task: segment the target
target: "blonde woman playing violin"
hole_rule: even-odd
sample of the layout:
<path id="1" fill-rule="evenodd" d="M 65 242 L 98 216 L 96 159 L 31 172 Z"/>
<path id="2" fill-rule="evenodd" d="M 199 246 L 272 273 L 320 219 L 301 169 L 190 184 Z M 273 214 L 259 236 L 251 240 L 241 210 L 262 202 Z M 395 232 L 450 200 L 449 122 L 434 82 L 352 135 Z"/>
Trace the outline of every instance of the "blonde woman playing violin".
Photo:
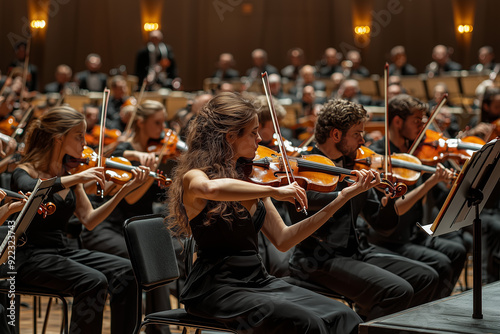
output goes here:
<path id="1" fill-rule="evenodd" d="M 11 186 L 12 190 L 27 192 L 33 189 L 38 178 L 58 177 L 47 199 L 57 206 L 55 213 L 43 219 L 39 216 L 34 218 L 27 233 L 27 244 L 17 250 L 17 280 L 29 285 L 71 294 L 73 299 L 70 333 L 101 333 L 103 314 L 107 293 L 111 294 L 111 333 L 131 333 L 135 323 L 135 315 L 136 285 L 130 262 L 120 257 L 84 249 L 72 249 L 65 230 L 69 219 L 74 214 L 87 229 L 93 229 L 110 214 L 119 202 L 128 194 L 145 182 L 149 168 L 141 167 L 133 171 L 134 178 L 123 186 L 110 200 L 94 210 L 83 188 L 83 183 L 98 182 L 104 189 L 104 167 L 89 168 L 75 175 L 66 175 L 64 161 L 66 155 L 79 158 L 86 144 L 84 137 L 86 127 L 83 115 L 70 107 L 55 107 L 32 124 L 27 133 L 25 155 L 20 164 L 13 172 Z"/>

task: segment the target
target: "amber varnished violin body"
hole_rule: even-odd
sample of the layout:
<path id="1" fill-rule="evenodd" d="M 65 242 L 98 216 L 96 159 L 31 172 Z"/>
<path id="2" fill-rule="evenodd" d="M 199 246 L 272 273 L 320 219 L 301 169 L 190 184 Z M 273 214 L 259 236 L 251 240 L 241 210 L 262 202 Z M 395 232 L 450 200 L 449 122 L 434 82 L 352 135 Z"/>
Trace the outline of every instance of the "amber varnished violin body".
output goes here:
<path id="1" fill-rule="evenodd" d="M 126 159 L 122 157 L 105 158 L 105 176 L 107 181 L 110 181 L 119 185 L 123 185 L 131 179 L 133 175 L 131 171 L 136 168 Z M 65 163 L 67 167 L 67 172 L 70 174 L 78 173 L 89 168 L 97 166 L 98 157 L 95 151 L 86 146 L 82 154 L 82 158 L 76 158 L 70 157 L 66 159 Z M 157 179 L 159 187 L 166 187 L 170 185 L 172 181 L 161 174 L 150 171 L 149 176 Z"/>
<path id="2" fill-rule="evenodd" d="M 452 159 L 462 165 L 466 160 L 470 158 L 473 152 L 478 150 L 486 143 L 478 137 L 473 136 L 469 136 L 462 139 L 449 139 L 445 137 L 440 133 L 429 129 L 427 129 L 423 140 L 415 151 L 415 155 L 424 165 L 434 165 L 445 160 Z"/>
<path id="3" fill-rule="evenodd" d="M 162 157 L 162 162 L 165 164 L 166 160 L 175 158 L 180 155 L 180 153 L 187 150 L 187 147 L 185 143 L 179 139 L 178 135 L 171 129 L 164 129 L 161 137 L 157 139 L 150 139 L 147 148 L 147 152 L 153 152 L 157 154 Z"/>
<path id="4" fill-rule="evenodd" d="M 85 138 L 87 145 L 93 146 L 97 146 L 99 144 L 99 140 L 101 129 L 99 125 L 95 125 L 90 132 L 85 133 Z M 104 137 L 104 145 L 108 145 L 115 142 L 121 134 L 121 131 L 120 131 L 116 129 L 111 129 L 105 128 Z"/>
<path id="5" fill-rule="evenodd" d="M 414 185 L 420 177 L 422 172 L 434 173 L 437 169 L 434 167 L 423 165 L 422 164 L 419 159 L 411 155 L 403 153 L 391 154 L 392 175 L 386 175 L 393 182 L 402 182 L 407 185 Z M 383 172 L 384 164 L 384 156 L 376 153 L 372 150 L 363 146 L 357 150 L 357 157 L 355 160 L 355 169 L 371 169 L 379 172 Z"/>
<path id="6" fill-rule="evenodd" d="M 16 121 L 15 117 L 11 115 L 0 121 L 0 132 L 6 135 L 11 136 L 14 132 L 18 126 L 19 123 Z"/>
<path id="7" fill-rule="evenodd" d="M 301 158 L 289 157 L 289 161 L 296 181 L 300 186 L 307 190 L 311 190 L 321 192 L 329 192 L 334 191 L 338 183 L 343 181 L 352 182 L 356 181 L 356 176 L 348 169 L 338 167 L 329 159 L 321 155 L 306 155 Z M 252 170 L 248 172 L 248 180 L 255 183 L 273 186 L 280 186 L 288 184 L 284 168 L 284 163 L 281 154 L 263 146 L 259 146 L 254 160 L 250 163 Z M 384 182 L 376 186 L 390 193 L 392 198 L 403 196 L 406 192 L 406 187 L 403 183 L 395 185 Z"/>

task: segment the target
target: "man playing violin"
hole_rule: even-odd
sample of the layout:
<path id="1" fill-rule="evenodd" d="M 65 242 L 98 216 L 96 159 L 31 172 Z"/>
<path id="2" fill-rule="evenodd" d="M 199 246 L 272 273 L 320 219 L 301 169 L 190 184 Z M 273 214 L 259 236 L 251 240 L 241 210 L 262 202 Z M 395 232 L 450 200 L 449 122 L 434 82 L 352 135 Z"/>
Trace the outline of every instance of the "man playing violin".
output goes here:
<path id="1" fill-rule="evenodd" d="M 297 245 L 290 261 L 290 269 L 294 277 L 317 284 L 341 294 L 354 301 L 358 308 L 358 313 L 367 320 L 390 314 L 431 300 L 438 277 L 434 269 L 422 263 L 397 255 L 381 254 L 375 247 L 362 245 L 356 224 L 361 215 L 375 228 L 385 234 L 390 233 L 398 225 L 398 218 L 394 200 L 387 196 L 380 200 L 371 188 L 351 199 L 320 228 L 312 235 Z M 318 117 L 315 127 L 316 146 L 310 153 L 325 156 L 347 169 L 351 166 L 359 147 L 364 144 L 363 134 L 367 113 L 361 105 L 344 100 L 336 99 L 325 103 Z M 306 192 L 309 205 L 308 212 L 313 214 L 338 195 L 348 183 L 340 182 L 333 193 Z M 294 223 L 304 218 L 289 206 L 289 214 Z"/>
<path id="2" fill-rule="evenodd" d="M 441 191 L 435 186 L 442 181 L 449 181 L 452 175 L 451 171 L 438 164 L 435 172 L 425 182 L 420 178 L 420 185 L 410 186 L 404 200 L 399 198 L 397 207 L 400 217 L 400 224 L 390 235 L 383 235 L 377 232 L 369 233 L 369 239 L 372 243 L 387 249 L 392 253 L 399 254 L 408 258 L 428 264 L 439 273 L 440 278 L 433 300 L 450 295 L 458 279 L 464 264 L 466 255 L 466 250 L 463 244 L 442 238 L 434 238 L 426 237 L 423 232 L 419 231 L 416 222 L 423 223 L 424 213 L 422 198 L 431 191 Z M 388 108 L 390 153 L 407 153 L 423 126 L 423 119 L 426 115 L 428 108 L 426 104 L 415 98 L 405 94 L 401 94 L 389 100 Z M 385 154 L 385 137 L 370 146 L 376 153 Z"/>

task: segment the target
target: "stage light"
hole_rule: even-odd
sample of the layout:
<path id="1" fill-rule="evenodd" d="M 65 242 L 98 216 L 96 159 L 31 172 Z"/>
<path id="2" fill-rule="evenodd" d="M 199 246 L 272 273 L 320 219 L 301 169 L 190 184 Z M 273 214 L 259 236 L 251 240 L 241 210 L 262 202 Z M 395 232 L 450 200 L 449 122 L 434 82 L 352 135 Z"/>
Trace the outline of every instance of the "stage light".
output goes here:
<path id="1" fill-rule="evenodd" d="M 46 25 L 46 24 L 45 20 L 32 20 L 30 26 L 34 29 L 44 29 Z"/>
<path id="2" fill-rule="evenodd" d="M 149 32 L 150 31 L 158 30 L 159 26 L 159 24 L 157 23 L 151 23 L 149 22 L 144 24 L 144 30 Z"/>
<path id="3" fill-rule="evenodd" d="M 355 34 L 360 35 L 364 35 L 369 34 L 371 30 L 369 26 L 356 26 L 354 29 Z"/>
<path id="4" fill-rule="evenodd" d="M 473 31 L 473 26 L 471 25 L 466 24 L 464 25 L 459 25 L 457 28 L 458 32 L 462 34 L 464 34 L 469 33 Z"/>

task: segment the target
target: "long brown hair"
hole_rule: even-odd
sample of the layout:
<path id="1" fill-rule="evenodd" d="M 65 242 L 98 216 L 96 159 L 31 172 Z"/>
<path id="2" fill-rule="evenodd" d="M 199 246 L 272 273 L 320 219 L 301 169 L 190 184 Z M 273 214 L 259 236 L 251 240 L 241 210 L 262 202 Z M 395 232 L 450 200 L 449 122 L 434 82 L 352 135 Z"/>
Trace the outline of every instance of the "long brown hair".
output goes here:
<path id="1" fill-rule="evenodd" d="M 210 100 L 201 110 L 194 120 L 190 122 L 186 143 L 188 147 L 188 151 L 182 154 L 173 175 L 173 183 L 169 188 L 169 210 L 168 223 L 169 227 L 175 235 L 190 235 L 191 231 L 188 223 L 188 219 L 183 204 L 183 177 L 189 170 L 198 169 L 206 173 L 210 179 L 229 178 L 242 178 L 236 167 L 233 148 L 226 140 L 226 134 L 231 133 L 235 134 L 239 137 L 243 135 L 245 128 L 254 118 L 257 113 L 256 109 L 251 102 L 234 93 L 221 93 Z M 216 201 L 207 203 L 209 207 L 204 224 L 211 224 L 217 217 L 221 217 L 224 221 L 230 224 L 235 215 L 242 216 L 246 212 L 238 202 L 224 202 Z"/>
<path id="2" fill-rule="evenodd" d="M 64 136 L 72 129 L 85 121 L 84 115 L 72 108 L 67 106 L 59 106 L 51 109 L 44 115 L 31 123 L 28 129 L 26 137 L 25 156 L 21 159 L 21 163 L 31 163 L 36 170 L 47 171 L 50 163 L 51 153 L 51 148 L 55 147 L 55 140 Z"/>

